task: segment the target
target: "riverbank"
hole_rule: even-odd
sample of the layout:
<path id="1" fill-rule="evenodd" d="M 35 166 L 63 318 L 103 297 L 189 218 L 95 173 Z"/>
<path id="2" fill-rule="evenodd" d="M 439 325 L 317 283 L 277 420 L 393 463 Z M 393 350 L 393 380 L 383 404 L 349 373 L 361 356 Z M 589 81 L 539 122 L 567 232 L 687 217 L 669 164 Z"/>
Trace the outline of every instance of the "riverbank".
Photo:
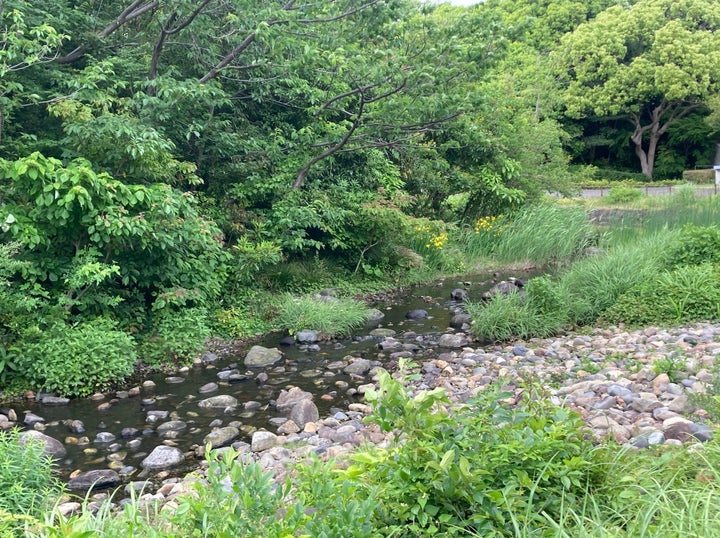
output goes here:
<path id="1" fill-rule="evenodd" d="M 408 358 L 416 363 L 403 373 L 412 393 L 442 387 L 455 405 L 460 405 L 498 381 L 512 394 L 504 403 L 511 405 L 519 404 L 536 390 L 546 391 L 553 402 L 580 414 L 593 438 L 636 449 L 665 445 L 700 444 L 713 438 L 711 414 L 700 402 L 714 381 L 712 373 L 720 348 L 720 324 L 700 324 L 670 328 L 652 327 L 630 331 L 617 327 L 599 328 L 548 339 L 537 339 L 500 346 L 478 346 L 467 340 L 463 333 L 448 330 L 440 336 L 444 344 L 413 358 L 413 348 L 423 336 L 409 332 L 379 339 L 377 355 L 371 359 L 355 357 L 333 367 L 342 369 L 354 363 L 359 372 L 368 367 L 368 381 L 357 389 L 361 393 L 376 386 L 378 363 Z M 255 431 L 250 442 L 235 442 L 231 445 L 247 461 L 256 461 L 280 482 L 296 464 L 313 455 L 325 459 L 342 459 L 364 443 L 387 447 L 391 437 L 363 420 L 373 409 L 361 401 L 299 425 L 291 419 L 293 407 L 314 399 L 312 394 L 291 388 L 278 398 L 279 405 L 288 407 L 288 417 L 271 429 Z M 140 502 L 175 503 L 177 498 L 192 490 L 192 483 L 203 478 L 207 463 L 200 460 L 198 470 L 183 478 L 162 479 L 163 470 L 156 474 L 153 481 L 134 481 L 126 487 L 139 491 Z M 60 506 L 65 513 L 78 509 L 80 505 L 70 502 Z M 94 495 L 96 503 L 104 499 L 108 493 Z"/>

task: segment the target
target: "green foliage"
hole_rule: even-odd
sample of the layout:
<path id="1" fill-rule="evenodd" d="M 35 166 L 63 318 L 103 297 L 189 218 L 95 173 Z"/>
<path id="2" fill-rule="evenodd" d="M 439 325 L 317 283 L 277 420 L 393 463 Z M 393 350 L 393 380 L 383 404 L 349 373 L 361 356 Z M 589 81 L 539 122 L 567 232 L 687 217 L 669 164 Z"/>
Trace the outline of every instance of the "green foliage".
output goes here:
<path id="1" fill-rule="evenodd" d="M 209 311 L 205 308 L 195 307 L 182 309 L 164 308 L 154 313 L 151 319 L 151 324 L 143 339 L 138 351 L 139 357 L 146 363 L 152 365 L 175 363 L 189 363 L 199 354 L 211 334 L 209 319 Z"/>
<path id="2" fill-rule="evenodd" d="M 541 204 L 528 206 L 507 218 L 508 224 L 503 227 L 493 253 L 496 258 L 502 262 L 530 261 L 541 265 L 551 263 L 566 263 L 595 242 L 595 233 L 583 209 L 573 207 L 563 207 L 556 204 Z"/>
<path id="3" fill-rule="evenodd" d="M 720 264 L 720 229 L 716 226 L 698 226 L 691 224 L 687 224 L 666 250 L 665 261 L 666 266 L 671 268 L 686 265 L 700 265 L 704 263 Z"/>
<path id="4" fill-rule="evenodd" d="M 53 466 L 52 459 L 44 455 L 44 443 L 29 437 L 22 446 L 18 441 L 19 430 L 0 431 L 0 501 L 0 535 L 5 536 L 17 536 L 26 521 L 23 516 L 37 517 L 50 508 L 55 498 L 60 496 L 62 488 L 58 480 L 52 476 Z"/>
<path id="5" fill-rule="evenodd" d="M 262 279 L 267 268 L 276 265 L 282 261 L 282 252 L 276 244 L 270 241 L 262 241 L 255 243 L 251 242 L 247 237 L 241 237 L 237 243 L 232 247 L 233 258 L 230 263 L 230 272 L 237 285 L 248 285 L 257 279 Z"/>
<path id="6" fill-rule="evenodd" d="M 473 321 L 470 331 L 479 340 L 492 342 L 505 341 L 516 338 L 546 337 L 555 333 L 566 324 L 566 319 L 563 315 L 563 310 L 557 304 L 559 296 L 556 286 L 538 284 L 533 292 L 532 300 L 518 293 L 511 293 L 507 295 L 498 294 L 493 296 L 489 301 L 482 303 L 467 303 L 466 307 Z M 544 309 L 558 307 L 557 311 Z"/>
<path id="7" fill-rule="evenodd" d="M 661 264 L 660 260 L 668 235 L 660 234 L 638 239 L 631 243 L 618 245 L 609 249 L 607 253 L 578 260 L 559 275 L 559 282 L 569 298 L 568 305 L 569 310 L 568 317 L 572 324 L 584 324 L 594 322 L 600 314 L 615 303 L 619 297 L 631 288 L 651 278 L 660 270 Z"/>
<path id="8" fill-rule="evenodd" d="M 318 296 L 303 296 L 299 297 L 288 294 L 280 304 L 276 322 L 278 326 L 287 330 L 294 334 L 301 330 L 308 329 L 315 330 L 329 337 L 338 335 L 346 337 L 352 330 L 361 326 L 366 322 L 368 309 L 363 303 L 350 299 Z"/>
<path id="9" fill-rule="evenodd" d="M 347 537 L 378 537 L 383 536 L 371 527 L 370 518 L 376 506 L 372 497 L 357 498 L 355 494 L 358 488 L 349 482 L 340 481 L 330 465 L 316 462 L 299 469 L 299 488 L 291 490 L 290 483 L 275 485 L 270 474 L 264 472 L 259 463 L 243 463 L 231 448 L 223 452 L 208 452 L 208 483 L 196 483 L 195 494 L 182 497 L 177 509 L 168 520 L 174 531 L 167 536 L 222 536 L 282 538 L 290 536 L 311 536 L 320 538 Z"/>
<path id="10" fill-rule="evenodd" d="M 715 174 L 714 170 L 710 169 L 700 169 L 698 170 L 684 170 L 682 173 L 682 179 L 688 183 L 697 184 L 714 184 L 715 180 Z"/>
<path id="11" fill-rule="evenodd" d="M 540 395 L 530 394 L 521 407 L 506 406 L 504 402 L 512 395 L 498 390 L 487 390 L 465 406 L 451 410 L 446 409 L 448 402 L 443 390 L 421 391 L 413 395 L 396 380 L 385 373 L 380 375 L 380 390 L 368 396 L 376 407 L 371 419 L 385 431 L 396 430 L 403 433 L 390 448 L 360 451 L 352 457 L 354 464 L 345 472 L 352 478 L 377 490 L 379 524 L 393 536 L 462 536 L 472 532 L 482 536 L 513 536 L 513 521 L 529 526 L 542 523 L 542 512 L 558 514 L 563 500 L 583 493 L 590 477 L 590 445 L 583 437 L 580 418 L 563 409 L 551 405 Z"/>
<path id="12" fill-rule="evenodd" d="M 466 308 L 473 321 L 470 331 L 478 339 L 482 341 L 505 341 L 511 338 L 521 338 L 534 334 L 539 325 L 539 319 L 536 313 L 531 310 L 524 297 L 517 293 L 512 293 L 507 296 L 495 295 L 487 303 L 476 303 L 470 302 L 466 304 Z"/>
<path id="13" fill-rule="evenodd" d="M 676 354 L 671 354 L 671 355 L 656 359 L 652 364 L 653 371 L 657 374 L 663 373 L 667 374 L 671 382 L 678 383 L 686 376 L 687 362 L 681 357 Z"/>
<path id="14" fill-rule="evenodd" d="M 674 323 L 704 320 L 720 320 L 720 273 L 716 265 L 704 264 L 696 266 L 681 266 L 669 271 L 661 272 L 636 285 L 621 296 L 603 315 L 604 319 L 611 322 L 623 322 L 635 325 L 641 324 Z"/>
<path id="15" fill-rule="evenodd" d="M 617 186 L 610 187 L 610 189 L 606 198 L 607 202 L 614 204 L 621 204 L 636 201 L 643 196 L 642 190 L 633 187 Z"/>
<path id="16" fill-rule="evenodd" d="M 73 325 L 55 324 L 41 333 L 24 337 L 22 349 L 17 358 L 17 362 L 25 380 L 37 387 L 66 396 L 87 396 L 97 391 L 106 389 L 117 383 L 121 382 L 132 373 L 136 358 L 135 342 L 131 336 L 116 329 L 115 323 L 105 318 L 99 318 L 94 320 Z"/>

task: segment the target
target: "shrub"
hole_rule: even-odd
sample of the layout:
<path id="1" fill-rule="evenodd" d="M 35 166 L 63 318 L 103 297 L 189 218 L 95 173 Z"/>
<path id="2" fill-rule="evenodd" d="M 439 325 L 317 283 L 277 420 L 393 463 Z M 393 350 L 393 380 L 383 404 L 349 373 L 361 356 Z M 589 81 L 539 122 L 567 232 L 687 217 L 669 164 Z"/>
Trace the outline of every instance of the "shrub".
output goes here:
<path id="1" fill-rule="evenodd" d="M 691 224 L 686 224 L 679 235 L 667 249 L 665 257 L 666 267 L 675 267 L 685 265 L 699 265 L 705 263 L 720 263 L 720 228 L 713 226 L 698 226 Z"/>
<path id="2" fill-rule="evenodd" d="M 18 358 L 19 368 L 25 372 L 26 379 L 34 386 L 52 392 L 56 392 L 65 396 L 86 396 L 96 391 L 106 389 L 115 383 L 120 382 L 132 373 L 136 357 L 135 342 L 131 336 L 115 329 L 115 323 L 105 318 L 99 319 L 70 326 L 56 324 L 44 332 L 26 341 Z"/>
<path id="3" fill-rule="evenodd" d="M 280 305 L 277 321 L 280 327 L 288 330 L 292 334 L 305 329 L 310 329 L 318 331 L 326 336 L 347 335 L 354 329 L 361 326 L 366 322 L 368 309 L 365 305 L 355 300 L 330 297 L 322 297 L 318 298 L 310 296 L 296 297 L 288 294 Z"/>
<path id="4" fill-rule="evenodd" d="M 615 186 L 610 189 L 606 198 L 607 202 L 614 204 L 621 204 L 635 201 L 642 197 L 643 195 L 642 191 L 637 188 L 626 186 Z"/>
<path id="5" fill-rule="evenodd" d="M 152 320 L 151 329 L 140 347 L 140 356 L 146 363 L 155 365 L 165 363 L 190 361 L 201 351 L 207 338 L 211 337 L 211 331 L 208 320 L 209 316 L 207 309 L 198 307 L 178 310 L 171 308 L 165 308 L 156 313 Z"/>
<path id="6" fill-rule="evenodd" d="M 18 430 L 0 431 L 0 536 L 13 536 L 13 530 L 19 533 L 19 529 L 24 525 L 22 516 L 36 517 L 49 508 L 54 498 L 58 497 L 62 489 L 60 484 L 52 475 L 52 460 L 44 455 L 44 444 L 31 438 L 23 445 L 18 444 Z"/>
<path id="7" fill-rule="evenodd" d="M 569 322 L 573 324 L 582 324 L 594 322 L 603 311 L 613 305 L 621 295 L 631 288 L 656 274 L 661 265 L 659 261 L 667 236 L 660 234 L 609 249 L 606 255 L 595 256 L 579 260 L 558 276 L 559 283 L 567 300 Z"/>
<path id="8" fill-rule="evenodd" d="M 379 425 L 383 431 L 403 432 L 390 447 L 362 451 L 352 456 L 354 463 L 346 473 L 378 493 L 378 527 L 384 528 L 387 536 L 404 537 L 427 536 L 465 536 L 476 532 L 478 536 L 514 536 L 513 523 L 543 526 L 543 514 L 557 514 L 563 499 L 573 499 L 584 492 L 591 475 L 590 443 L 584 439 L 580 417 L 553 405 L 540 395 L 532 394 L 524 400 L 521 408 L 502 405 L 511 394 L 496 389 L 486 390 L 464 407 L 447 410 L 448 401 L 442 389 L 423 391 L 413 395 L 397 380 L 382 371 L 379 391 L 367 395 L 376 407 L 370 420 Z"/>
<path id="9" fill-rule="evenodd" d="M 603 315 L 604 319 L 611 322 L 622 321 L 629 324 L 648 324 L 670 322 L 685 322 L 701 320 L 715 320 L 720 318 L 720 272 L 716 266 L 706 264 L 698 266 L 683 266 L 671 271 L 663 272 L 635 286 L 620 297 Z"/>
<path id="10" fill-rule="evenodd" d="M 538 312 L 526 298 L 517 293 L 512 293 L 508 295 L 495 295 L 488 301 L 484 303 L 469 303 L 465 306 L 473 321 L 470 331 L 478 339 L 492 342 L 509 340 L 515 338 L 543 337 L 552 335 L 564 324 L 564 320 Z"/>
<path id="11" fill-rule="evenodd" d="M 527 296 L 512 292 L 509 296 L 495 295 L 487 303 L 468 303 L 467 309 L 473 320 L 471 331 L 478 339 L 489 341 L 504 341 L 515 338 L 545 337 L 558 333 L 568 322 L 568 298 L 565 293 L 565 289 L 546 276 L 532 278 L 526 286 Z"/>
<path id="12" fill-rule="evenodd" d="M 714 170 L 710 168 L 711 169 L 684 170 L 682 174 L 682 179 L 688 183 L 701 184 L 714 183 L 715 179 L 715 174 Z"/>

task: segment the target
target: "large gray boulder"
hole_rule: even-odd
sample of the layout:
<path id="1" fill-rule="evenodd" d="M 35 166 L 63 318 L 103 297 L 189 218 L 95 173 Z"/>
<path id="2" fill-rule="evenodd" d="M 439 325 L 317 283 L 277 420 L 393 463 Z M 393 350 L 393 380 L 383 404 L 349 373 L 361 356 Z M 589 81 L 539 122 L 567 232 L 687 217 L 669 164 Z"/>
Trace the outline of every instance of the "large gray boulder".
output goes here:
<path id="1" fill-rule="evenodd" d="M 21 433 L 18 437 L 18 443 L 24 446 L 29 442 L 38 442 L 43 445 L 44 455 L 56 459 L 61 459 L 66 456 L 67 452 L 63 444 L 58 440 L 35 430 L 29 430 Z"/>
<path id="2" fill-rule="evenodd" d="M 68 483 L 68 488 L 72 490 L 80 490 L 85 491 L 90 489 L 97 490 L 116 486 L 121 483 L 121 479 L 117 472 L 109 469 L 103 470 L 93 470 L 81 473 L 72 478 Z"/>
<path id="3" fill-rule="evenodd" d="M 289 411 L 301 401 L 310 401 L 314 398 L 310 392 L 304 391 L 298 387 L 293 387 L 288 390 L 282 390 L 276 401 L 276 407 L 279 412 L 285 414 L 289 413 Z"/>
<path id="4" fill-rule="evenodd" d="M 312 422 L 317 422 L 319 419 L 319 411 L 316 405 L 311 400 L 302 400 L 292 407 L 289 414 L 289 419 L 293 422 L 300 428 L 304 428 L 307 423 Z"/>
<path id="5" fill-rule="evenodd" d="M 220 447 L 229 446 L 234 440 L 238 438 L 240 434 L 240 430 L 233 426 L 226 426 L 214 430 L 204 437 L 203 442 L 205 445 L 210 444 L 212 449 L 215 449 Z"/>
<path id="6" fill-rule="evenodd" d="M 280 350 L 276 348 L 266 348 L 262 346 L 256 345 L 250 349 L 245 358 L 244 362 L 247 367 L 264 367 L 269 366 L 277 362 L 282 358 L 282 354 Z"/>
<path id="7" fill-rule="evenodd" d="M 186 459 L 183 453 L 179 448 L 163 445 L 158 445 L 141 463 L 141 468 L 148 470 L 164 470 L 181 464 Z"/>
<path id="8" fill-rule="evenodd" d="M 198 406 L 202 408 L 209 409 L 223 409 L 237 407 L 238 403 L 238 399 L 230 395 L 219 395 L 204 399 L 198 402 Z"/>

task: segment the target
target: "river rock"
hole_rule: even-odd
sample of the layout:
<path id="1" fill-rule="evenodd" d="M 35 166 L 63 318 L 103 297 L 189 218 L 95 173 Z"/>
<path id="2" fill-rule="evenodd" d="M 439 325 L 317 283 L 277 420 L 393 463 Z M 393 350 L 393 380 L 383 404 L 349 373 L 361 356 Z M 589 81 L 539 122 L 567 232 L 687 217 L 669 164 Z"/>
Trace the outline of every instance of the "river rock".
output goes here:
<path id="1" fill-rule="evenodd" d="M 384 338 L 394 337 L 397 333 L 395 330 L 387 328 L 377 328 L 369 332 L 370 336 Z"/>
<path id="2" fill-rule="evenodd" d="M 208 393 L 217 391 L 219 388 L 218 384 L 213 382 L 210 382 L 205 384 L 198 388 L 198 393 L 202 394 L 206 394 Z"/>
<path id="3" fill-rule="evenodd" d="M 72 420 L 67 423 L 69 429 L 71 433 L 80 434 L 85 433 L 86 429 L 84 423 L 80 420 Z"/>
<path id="4" fill-rule="evenodd" d="M 67 452 L 63 444 L 58 440 L 35 430 L 29 430 L 19 434 L 18 439 L 18 443 L 22 445 L 35 441 L 43 444 L 44 454 L 54 459 L 61 459 L 66 456 Z"/>
<path id="5" fill-rule="evenodd" d="M 69 404 L 70 400 L 69 398 L 61 397 L 53 395 L 47 394 L 39 394 L 37 400 L 42 404 L 48 406 L 65 406 Z"/>
<path id="6" fill-rule="evenodd" d="M 157 427 L 157 431 L 158 435 L 162 436 L 168 432 L 179 432 L 187 429 L 187 423 L 183 421 L 179 420 L 172 420 L 161 424 Z"/>
<path id="7" fill-rule="evenodd" d="M 230 395 L 219 395 L 204 399 L 198 402 L 198 407 L 206 409 L 223 409 L 237 407 L 238 403 L 238 399 Z"/>
<path id="8" fill-rule="evenodd" d="M 241 431 L 237 428 L 232 426 L 228 426 L 219 428 L 212 431 L 204 437 L 203 442 L 205 445 L 210 444 L 212 449 L 215 449 L 220 447 L 229 446 L 233 441 L 239 437 Z"/>
<path id="9" fill-rule="evenodd" d="M 45 422 L 44 418 L 31 412 L 27 412 L 24 417 L 23 422 L 24 425 L 30 428 L 34 427 L 37 423 Z"/>
<path id="10" fill-rule="evenodd" d="M 465 313 L 458 313 L 453 316 L 450 321 L 449 325 L 454 328 L 460 330 L 464 330 L 466 326 L 469 326 L 472 321 L 471 316 Z"/>
<path id="11" fill-rule="evenodd" d="M 460 332 L 456 334 L 445 334 L 441 335 L 438 341 L 438 345 L 441 347 L 450 348 L 460 348 L 464 347 L 468 344 L 468 340 L 466 336 Z"/>
<path id="12" fill-rule="evenodd" d="M 452 300 L 459 301 L 463 301 L 467 300 L 467 295 L 468 295 L 466 290 L 461 288 L 457 288 L 453 290 L 452 289 L 450 296 Z"/>
<path id="13" fill-rule="evenodd" d="M 163 445 L 158 445 L 141 463 L 141 467 L 146 470 L 162 470 L 170 468 L 180 464 L 186 459 L 183 453 L 179 448 Z"/>
<path id="14" fill-rule="evenodd" d="M 344 372 L 348 374 L 364 375 L 372 368 L 372 364 L 370 360 L 360 358 L 354 360 L 344 368 Z"/>
<path id="15" fill-rule="evenodd" d="M 121 483 L 121 479 L 117 472 L 109 469 L 103 470 L 93 470 L 81 473 L 71 478 L 68 484 L 68 488 L 72 490 L 80 490 L 85 491 L 90 489 L 95 490 L 103 489 L 116 486 Z"/>
<path id="16" fill-rule="evenodd" d="M 94 443 L 101 444 L 109 444 L 116 440 L 116 436 L 110 432 L 98 432 L 94 440 Z"/>
<path id="17" fill-rule="evenodd" d="M 300 402 L 306 400 L 312 400 L 313 396 L 310 392 L 304 391 L 298 387 L 293 387 L 288 390 L 282 390 L 276 401 L 276 407 L 278 411 L 283 414 L 287 413 L 296 405 Z"/>
<path id="18" fill-rule="evenodd" d="M 282 357 L 282 353 L 276 348 L 266 348 L 255 344 L 249 351 L 246 356 L 244 361 L 246 366 L 251 367 L 264 367 L 269 366 L 279 361 Z"/>
<path id="19" fill-rule="evenodd" d="M 270 449 L 278 445 L 278 436 L 268 431 L 257 431 L 253 433 L 251 443 L 251 452 L 261 452 Z"/>
<path id="20" fill-rule="evenodd" d="M 300 330 L 295 336 L 296 342 L 303 344 L 313 344 L 319 340 L 319 335 L 317 331 L 313 330 Z"/>
<path id="21" fill-rule="evenodd" d="M 377 308 L 372 308 L 367 311 L 367 326 L 376 326 L 385 318 L 385 314 Z"/>
<path id="22" fill-rule="evenodd" d="M 413 320 L 424 319 L 428 317 L 428 313 L 426 310 L 422 309 L 415 309 L 406 313 L 405 317 L 408 319 Z"/>
<path id="23" fill-rule="evenodd" d="M 317 407 L 311 400 L 302 400 L 292 407 L 289 414 L 289 419 L 292 421 L 301 429 L 309 422 L 315 422 L 319 420 L 319 412 Z"/>

